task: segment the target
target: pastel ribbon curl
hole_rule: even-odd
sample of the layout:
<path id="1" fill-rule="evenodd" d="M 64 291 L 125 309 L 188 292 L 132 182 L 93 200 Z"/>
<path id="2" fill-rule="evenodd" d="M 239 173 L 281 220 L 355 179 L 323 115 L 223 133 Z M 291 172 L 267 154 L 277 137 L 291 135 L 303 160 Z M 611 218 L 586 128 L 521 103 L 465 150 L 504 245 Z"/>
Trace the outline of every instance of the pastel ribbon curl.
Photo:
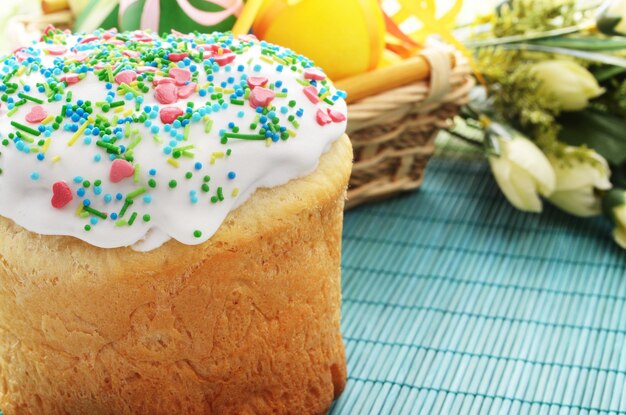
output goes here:
<path id="1" fill-rule="evenodd" d="M 232 15 L 238 16 L 243 7 L 243 0 L 204 0 L 222 7 L 224 10 L 215 12 L 211 12 L 200 10 L 190 4 L 189 0 L 176 0 L 180 8 L 193 20 L 197 23 L 204 26 L 213 26 L 219 24 Z M 150 29 L 157 32 L 159 31 L 160 12 L 160 0 L 145 0 L 140 22 L 142 29 Z M 140 0 L 120 0 L 119 16 L 121 17 L 130 6 Z"/>

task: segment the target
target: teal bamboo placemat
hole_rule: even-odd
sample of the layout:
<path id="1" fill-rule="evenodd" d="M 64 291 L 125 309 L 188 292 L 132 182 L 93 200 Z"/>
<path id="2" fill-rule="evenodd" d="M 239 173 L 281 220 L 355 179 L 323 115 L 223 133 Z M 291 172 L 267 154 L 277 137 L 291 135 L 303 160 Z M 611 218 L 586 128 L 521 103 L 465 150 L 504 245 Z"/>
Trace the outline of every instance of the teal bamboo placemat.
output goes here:
<path id="1" fill-rule="evenodd" d="M 343 274 L 343 332 L 347 349 L 349 381 L 346 390 L 330 413 L 334 414 L 490 414 L 495 413 L 626 414 L 626 256 L 610 239 L 611 224 L 606 219 L 578 220 L 547 206 L 542 216 L 518 213 L 501 197 L 485 162 L 477 161 L 465 146 L 447 145 L 429 165 L 422 190 L 411 195 L 356 209 L 345 215 Z"/>

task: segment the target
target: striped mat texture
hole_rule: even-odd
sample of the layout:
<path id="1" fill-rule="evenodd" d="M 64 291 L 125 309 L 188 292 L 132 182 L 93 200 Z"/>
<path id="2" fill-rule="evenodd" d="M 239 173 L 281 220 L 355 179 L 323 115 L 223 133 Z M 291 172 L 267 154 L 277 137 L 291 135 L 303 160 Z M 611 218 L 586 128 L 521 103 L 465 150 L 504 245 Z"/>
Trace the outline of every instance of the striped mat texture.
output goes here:
<path id="1" fill-rule="evenodd" d="M 334 414 L 626 414 L 626 255 L 610 240 L 611 224 L 607 219 L 579 220 L 546 205 L 543 215 L 524 214 L 511 208 L 500 194 L 486 164 L 456 145 L 445 147 L 430 163 L 422 190 L 406 196 L 356 209 L 345 214 L 343 277 L 343 332 L 347 351 L 349 380 L 345 392 L 330 410 Z"/>

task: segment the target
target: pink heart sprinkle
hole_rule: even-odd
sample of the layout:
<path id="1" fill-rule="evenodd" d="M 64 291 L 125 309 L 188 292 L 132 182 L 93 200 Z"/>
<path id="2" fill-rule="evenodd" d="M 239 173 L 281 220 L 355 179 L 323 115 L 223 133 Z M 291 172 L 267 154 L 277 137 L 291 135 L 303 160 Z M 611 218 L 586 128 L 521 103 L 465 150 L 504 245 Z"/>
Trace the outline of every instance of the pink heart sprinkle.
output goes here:
<path id="1" fill-rule="evenodd" d="M 46 118 L 48 114 L 47 113 L 42 106 L 37 105 L 33 107 L 32 107 L 31 111 L 25 116 L 26 121 L 33 124 L 39 123 Z"/>
<path id="2" fill-rule="evenodd" d="M 137 72 L 141 74 L 141 73 L 150 72 L 156 72 L 157 70 L 157 68 L 150 66 L 140 66 L 137 68 Z"/>
<path id="3" fill-rule="evenodd" d="M 32 56 L 31 55 L 27 53 L 25 53 L 21 51 L 14 52 L 17 59 L 20 63 Z"/>
<path id="4" fill-rule="evenodd" d="M 69 85 L 75 84 L 80 81 L 80 78 L 78 74 L 71 73 L 67 73 L 60 77 L 60 81 L 65 82 Z"/>
<path id="5" fill-rule="evenodd" d="M 42 32 L 44 35 L 50 35 L 50 33 L 51 31 L 53 35 L 56 31 L 56 29 L 54 25 L 50 24 L 48 24 L 44 29 Z"/>
<path id="6" fill-rule="evenodd" d="M 110 173 L 109 177 L 111 182 L 117 183 L 125 179 L 133 176 L 135 171 L 133 165 L 127 161 L 122 159 L 115 159 L 111 166 Z"/>
<path id="7" fill-rule="evenodd" d="M 155 89 L 155 99 L 162 104 L 171 104 L 177 102 L 178 98 L 178 89 L 175 84 L 169 83 L 163 83 L 158 85 Z"/>
<path id="8" fill-rule="evenodd" d="M 257 87 L 261 87 L 265 86 L 268 82 L 268 78 L 264 77 L 263 77 L 252 76 L 247 79 L 247 82 L 250 88 L 253 89 Z"/>
<path id="9" fill-rule="evenodd" d="M 320 102 L 317 89 L 313 86 L 308 86 L 304 88 L 304 93 L 311 103 L 316 104 Z"/>
<path id="10" fill-rule="evenodd" d="M 324 111 L 322 109 L 318 109 L 316 115 L 316 119 L 319 125 L 323 126 L 331 123 L 333 121 L 332 120 L 328 114 Z"/>
<path id="11" fill-rule="evenodd" d="M 162 84 L 175 84 L 176 82 L 176 80 L 172 78 L 166 78 L 158 76 L 155 76 L 153 79 L 153 84 L 154 86 Z"/>
<path id="12" fill-rule="evenodd" d="M 275 97 L 275 92 L 271 90 L 261 87 L 256 87 L 251 93 L 249 99 L 250 104 L 253 108 L 262 107 L 267 107 Z"/>
<path id="13" fill-rule="evenodd" d="M 329 108 L 328 107 L 327 112 L 329 116 L 332 120 L 334 122 L 341 122 L 345 121 L 347 117 L 346 116 L 345 114 L 339 111 Z"/>
<path id="14" fill-rule="evenodd" d="M 240 41 L 251 42 L 257 42 L 258 40 L 258 39 L 255 35 L 249 34 L 242 34 L 238 36 L 238 38 Z"/>
<path id="15" fill-rule="evenodd" d="M 178 87 L 178 97 L 183 99 L 187 98 L 193 94 L 196 90 L 197 84 L 193 82 L 190 83 L 186 85 Z"/>
<path id="16" fill-rule="evenodd" d="M 232 52 L 227 52 L 220 55 L 214 55 L 213 57 L 216 63 L 220 66 L 224 66 L 234 61 L 236 57 L 236 54 Z"/>
<path id="17" fill-rule="evenodd" d="M 168 55 L 168 59 L 173 62 L 178 62 L 182 60 L 187 57 L 188 57 L 188 53 L 184 52 L 180 53 L 169 53 Z"/>
<path id="18" fill-rule="evenodd" d="M 191 73 L 189 70 L 182 68 L 178 68 L 176 67 L 169 70 L 169 76 L 175 80 L 177 85 L 183 85 L 188 82 L 191 78 Z"/>
<path id="19" fill-rule="evenodd" d="M 111 29 L 103 34 L 103 38 L 106 40 L 107 40 L 117 35 L 117 29 Z"/>
<path id="20" fill-rule="evenodd" d="M 228 64 L 235 60 L 236 56 L 230 49 L 221 47 L 221 46 L 214 44 L 208 45 L 201 45 L 197 48 L 206 51 L 203 55 L 204 59 L 213 58 L 216 63 L 220 66 L 224 66 Z"/>
<path id="21" fill-rule="evenodd" d="M 79 43 L 82 44 L 89 43 L 99 39 L 99 37 L 94 35 L 90 36 L 88 36 L 82 39 Z"/>
<path id="22" fill-rule="evenodd" d="M 72 192 L 66 182 L 61 181 L 54 183 L 52 187 L 53 195 L 51 199 L 51 204 L 54 208 L 59 209 L 64 207 L 73 200 Z"/>
<path id="23" fill-rule="evenodd" d="M 82 53 L 78 52 L 67 56 L 67 59 L 70 60 L 74 60 L 78 62 L 83 62 L 87 60 L 88 56 L 88 54 L 86 53 Z"/>
<path id="24" fill-rule="evenodd" d="M 159 113 L 161 121 L 165 124 L 170 124 L 174 122 L 178 117 L 184 114 L 183 110 L 177 107 L 162 107 Z"/>
<path id="25" fill-rule="evenodd" d="M 123 84 L 121 83 L 129 84 L 133 82 L 137 77 L 137 73 L 135 71 L 131 70 L 124 70 L 120 72 L 115 76 L 115 82 L 118 84 Z"/>
<path id="26" fill-rule="evenodd" d="M 322 80 L 326 79 L 326 75 L 321 71 L 315 68 L 309 68 L 304 71 L 304 75 L 305 79 L 312 80 Z"/>
<path id="27" fill-rule="evenodd" d="M 130 50 L 124 50 L 123 53 L 124 55 L 134 59 L 134 58 L 138 58 L 140 55 L 138 52 Z"/>
<path id="28" fill-rule="evenodd" d="M 50 55 L 62 55 L 66 53 L 68 48 L 62 45 L 48 45 L 46 49 Z"/>

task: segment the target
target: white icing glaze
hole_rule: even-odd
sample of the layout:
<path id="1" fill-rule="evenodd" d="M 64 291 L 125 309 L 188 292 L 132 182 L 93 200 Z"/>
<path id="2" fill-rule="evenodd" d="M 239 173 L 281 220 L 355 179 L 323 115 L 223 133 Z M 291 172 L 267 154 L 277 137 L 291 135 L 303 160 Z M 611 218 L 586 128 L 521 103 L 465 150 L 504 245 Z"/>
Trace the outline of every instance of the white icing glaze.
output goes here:
<path id="1" fill-rule="evenodd" d="M 287 97 L 277 97 L 273 100 L 280 123 L 296 131 L 295 137 L 274 142 L 229 139 L 227 145 L 220 142 L 219 130 L 229 130 L 228 123 L 233 122 L 240 126 L 240 134 L 251 134 L 250 125 L 258 115 L 246 100 L 243 106 L 231 104 L 227 108 L 207 114 L 214 122 L 209 134 L 205 133 L 205 121 L 191 122 L 187 141 L 180 141 L 178 145 L 194 145 L 192 157 L 179 157 L 179 168 L 170 164 L 161 144 L 155 141 L 149 127 L 138 123 L 131 124 L 143 139 L 134 149 L 133 165 L 138 166 L 137 182 L 133 177 L 114 183 L 109 180 L 111 161 L 105 151 L 95 145 L 96 137 L 92 136 L 91 144 L 84 143 L 85 133 L 72 145 L 67 145 L 75 132 L 63 130 L 63 126 L 69 119 L 64 119 L 60 129 L 52 132 L 44 160 L 37 160 L 37 152 L 26 153 L 17 149 L 13 142 L 0 147 L 0 215 L 10 219 L 30 231 L 46 235 L 69 235 L 101 248 L 132 246 L 137 251 L 148 251 L 158 247 L 171 238 L 188 245 L 199 244 L 209 239 L 217 230 L 229 212 L 247 200 L 257 188 L 278 186 L 314 171 L 322 153 L 345 132 L 345 121 L 320 126 L 316 119 L 317 109 L 329 107 L 324 101 L 314 105 L 303 93 L 304 73 L 289 70 L 277 71 L 276 64 L 260 59 L 262 47 L 257 42 L 246 51 L 237 55 L 228 73 L 223 66 L 215 75 L 213 84 L 218 86 L 232 76 L 238 81 L 242 74 L 267 77 L 271 83 L 282 80 L 282 88 L 288 88 Z M 79 100 L 104 101 L 108 91 L 94 72 L 89 72 L 83 80 L 67 87 L 65 91 L 72 91 L 72 102 Z M 29 102 L 21 106 L 10 117 L 4 101 L 0 110 L 0 141 L 16 130 L 10 123 L 14 121 L 37 129 L 37 124 L 29 124 L 24 117 L 37 104 Z M 136 198 L 124 217 L 127 221 L 133 212 L 139 213 L 132 225 L 116 226 L 116 221 L 109 218 L 112 212 L 119 214 L 125 199 L 116 200 L 115 194 L 126 195 L 143 186 L 148 191 Z M 52 185 L 63 180 L 72 188 L 73 199 L 67 206 L 58 209 L 51 206 Z M 96 216 L 81 217 L 75 213 L 85 199 L 90 199 L 90 207 L 110 215 L 106 220 L 100 219 L 87 232 L 84 227 Z M 46 100 L 46 94 L 37 92 L 36 84 L 45 81 L 45 76 L 38 72 L 15 77 L 31 87 L 29 95 Z M 291 100 L 296 101 L 295 109 L 303 108 L 297 131 L 280 111 Z M 185 110 L 188 102 L 194 102 L 196 110 L 209 99 L 196 93 L 171 105 Z M 64 94 L 62 101 L 42 104 L 48 114 L 59 115 L 66 100 Z M 140 107 L 157 105 L 163 107 L 154 97 L 154 88 L 151 84 Z M 149 121 L 160 128 L 159 137 L 164 142 L 172 140 L 158 116 Z M 83 199 L 76 194 L 82 186 L 73 180 L 78 176 L 92 183 Z M 41 66 L 53 68 L 56 56 L 42 55 Z M 332 108 L 344 114 L 348 111 L 343 100 L 338 98 Z M 198 85 L 206 84 L 207 75 L 198 63 Z M 224 201 L 211 203 L 210 198 L 216 195 L 217 186 L 222 188 Z M 207 194 L 200 190 L 205 175 L 210 176 L 210 190 Z M 232 150 L 231 155 L 218 158 L 211 164 L 212 154 Z M 110 119 L 115 112 L 104 113 L 93 104 L 94 115 L 101 114 Z M 100 194 L 96 195 L 93 181 L 101 179 Z M 132 140 L 124 137 L 115 144 L 128 146 Z M 80 37 L 68 36 L 67 43 L 70 48 Z M 150 178 L 156 179 L 157 188 L 150 188 L 147 183 Z M 124 110 L 135 107 L 133 99 L 124 104 Z M 197 203 L 191 203 L 190 191 L 196 191 Z M 48 46 L 41 43 L 32 47 L 37 52 Z M 104 199 L 105 194 L 112 195 L 112 202 L 106 203 Z M 173 178 L 178 185 L 171 189 L 168 183 Z M 202 170 L 195 170 L 195 162 L 202 162 Z M 229 171 L 237 174 L 235 179 L 228 179 Z M 151 215 L 148 223 L 142 219 L 144 214 Z M 156 176 L 150 176 L 149 169 L 156 169 Z M 191 179 L 184 178 L 187 172 L 194 173 Z M 236 71 L 239 65 L 244 65 L 244 72 Z M 151 198 L 150 204 L 144 200 L 145 195 Z M 193 235 L 196 230 L 203 234 L 199 237 Z M 98 153 L 102 161 L 93 160 Z M 125 99 L 116 95 L 115 101 Z M 34 141 L 46 138 L 43 134 Z M 233 196 L 236 187 L 240 192 Z"/>

